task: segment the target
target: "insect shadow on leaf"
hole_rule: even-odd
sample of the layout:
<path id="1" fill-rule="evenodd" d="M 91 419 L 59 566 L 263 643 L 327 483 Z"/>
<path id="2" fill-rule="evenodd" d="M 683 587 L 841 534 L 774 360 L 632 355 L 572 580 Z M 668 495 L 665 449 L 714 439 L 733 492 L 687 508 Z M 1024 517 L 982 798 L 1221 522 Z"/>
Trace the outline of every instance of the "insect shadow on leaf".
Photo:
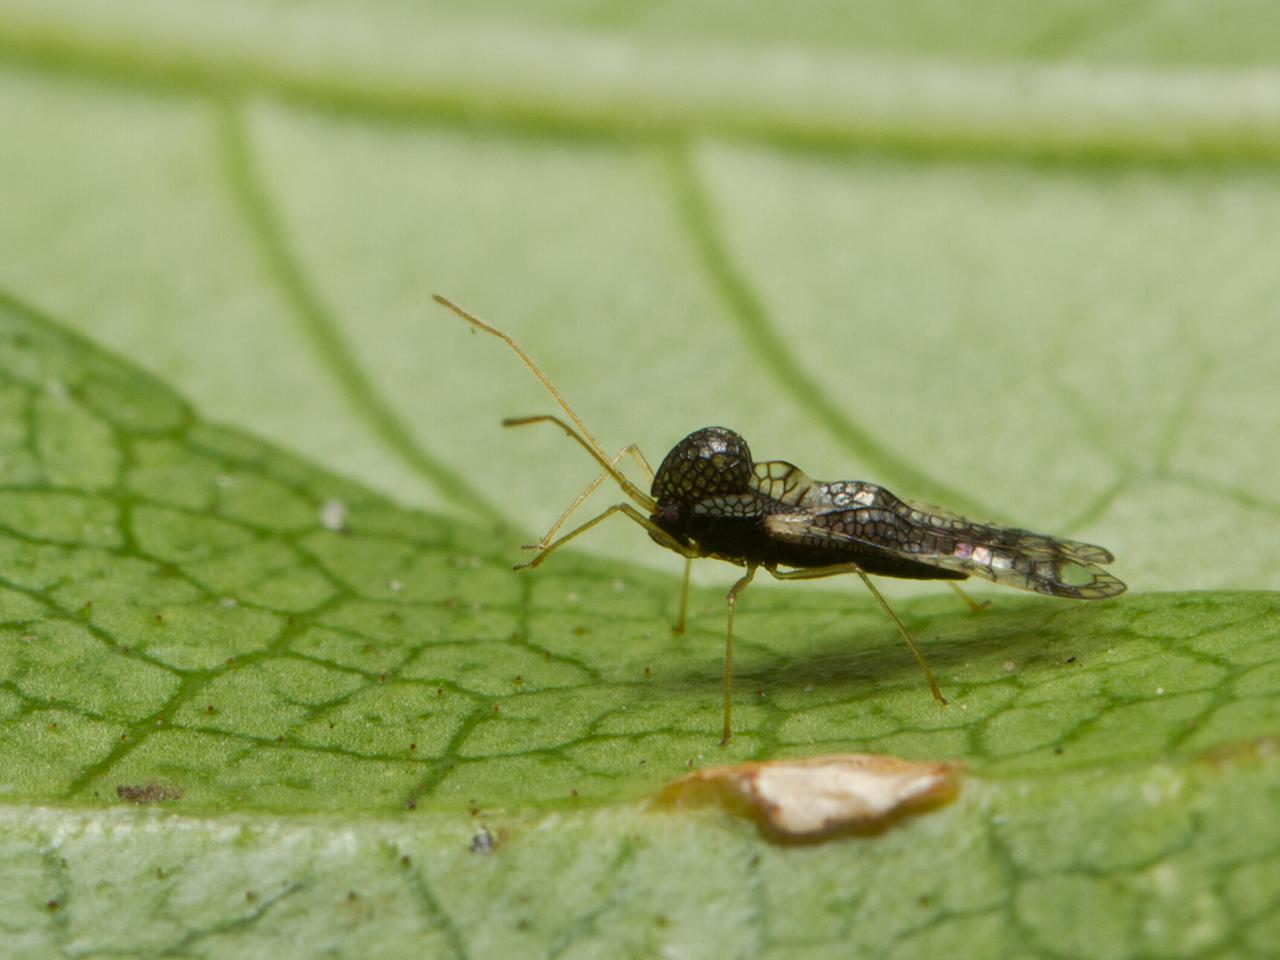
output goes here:
<path id="1" fill-rule="evenodd" d="M 746 569 L 727 593 L 722 746 L 731 738 L 733 624 L 736 601 L 760 567 L 779 580 L 802 580 L 856 573 L 895 626 L 922 669 L 934 699 L 946 702 L 919 647 L 870 579 L 870 575 L 949 582 L 972 608 L 979 607 L 953 582 L 974 576 L 1015 588 L 1069 599 L 1094 600 L 1117 596 L 1127 587 L 1102 567 L 1115 559 L 1109 551 L 1099 546 L 971 520 L 937 507 L 898 497 L 877 484 L 861 481 L 815 481 L 788 461 L 754 461 L 745 439 L 725 427 L 704 427 L 689 434 L 666 455 L 655 473 L 634 443 L 610 457 L 549 378 L 515 340 L 437 293 L 433 298 L 473 326 L 505 342 L 550 393 L 569 420 L 551 414 L 504 419 L 504 427 L 548 423 L 558 426 L 596 461 L 603 471 L 575 498 L 538 543 L 523 546 L 535 556 L 515 569 L 535 568 L 559 548 L 615 514 L 622 514 L 646 529 L 652 540 L 686 558 L 675 633 L 684 631 L 692 559 L 713 557 Z M 628 498 L 562 535 L 556 535 L 587 498 L 607 479 L 613 479 Z M 618 467 L 629 456 L 651 483 L 649 494 L 636 485 Z"/>

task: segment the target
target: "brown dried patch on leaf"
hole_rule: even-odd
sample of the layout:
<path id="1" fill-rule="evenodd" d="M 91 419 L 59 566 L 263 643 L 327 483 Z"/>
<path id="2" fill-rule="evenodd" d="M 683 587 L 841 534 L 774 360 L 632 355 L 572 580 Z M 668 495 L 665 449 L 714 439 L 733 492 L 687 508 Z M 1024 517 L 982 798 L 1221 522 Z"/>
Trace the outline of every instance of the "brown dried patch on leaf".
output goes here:
<path id="1" fill-rule="evenodd" d="M 1280 757 L 1280 737 L 1266 736 L 1244 740 L 1232 741 L 1215 746 L 1200 753 L 1198 759 L 1212 767 L 1222 770 L 1242 764 L 1254 764 L 1267 762 Z"/>
<path id="2" fill-rule="evenodd" d="M 719 803 L 754 817 L 768 836 L 783 841 L 814 841 L 845 833 L 877 833 L 905 813 L 927 809 L 948 802 L 958 793 L 961 765 L 949 762 L 912 762 L 889 756 L 870 754 L 837 754 L 812 758 L 751 763 L 702 769 L 666 785 L 655 800 L 661 805 L 686 807 Z"/>
<path id="3" fill-rule="evenodd" d="M 117 786 L 116 791 L 119 798 L 128 802 L 139 804 L 148 804 L 180 799 L 183 795 L 183 791 L 178 788 L 156 783 L 130 785 L 122 784 Z"/>

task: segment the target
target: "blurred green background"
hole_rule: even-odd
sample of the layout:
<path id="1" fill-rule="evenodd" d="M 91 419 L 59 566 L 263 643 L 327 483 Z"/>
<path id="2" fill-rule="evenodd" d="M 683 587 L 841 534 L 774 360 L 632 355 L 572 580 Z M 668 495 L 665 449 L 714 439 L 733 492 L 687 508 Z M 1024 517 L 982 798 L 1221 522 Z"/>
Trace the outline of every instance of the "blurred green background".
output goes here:
<path id="1" fill-rule="evenodd" d="M 0 287 L 171 382 L 207 416 L 249 430 L 415 507 L 510 521 L 526 535 L 539 533 L 591 476 L 590 463 L 554 430 L 501 431 L 499 417 L 549 410 L 551 400 L 498 343 L 474 338 L 429 300 L 440 290 L 517 336 L 544 366 L 608 447 L 636 441 L 655 463 L 688 430 L 716 422 L 743 432 L 758 458 L 789 458 L 820 479 L 861 478 L 982 516 L 1105 543 L 1136 590 L 1280 586 L 1275 372 L 1280 362 L 1276 236 L 1280 236 L 1280 11 L 1272 3 L 810 3 L 751 7 L 725 3 L 353 3 L 4 0 L 0 15 Z M 583 549 L 676 568 L 623 523 L 581 542 Z"/>

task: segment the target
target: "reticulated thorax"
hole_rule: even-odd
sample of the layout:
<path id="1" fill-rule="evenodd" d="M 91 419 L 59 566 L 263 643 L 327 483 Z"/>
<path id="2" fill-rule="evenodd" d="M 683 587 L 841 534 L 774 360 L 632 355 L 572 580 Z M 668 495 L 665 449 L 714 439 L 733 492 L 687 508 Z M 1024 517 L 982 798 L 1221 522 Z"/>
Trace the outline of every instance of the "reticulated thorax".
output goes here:
<path id="1" fill-rule="evenodd" d="M 677 444 L 666 456 L 655 474 L 651 494 L 656 501 L 655 518 L 669 525 L 681 518 L 693 504 L 710 497 L 749 493 L 753 472 L 753 464 L 748 444 L 738 433 L 723 427 L 706 427 L 692 433 Z"/>

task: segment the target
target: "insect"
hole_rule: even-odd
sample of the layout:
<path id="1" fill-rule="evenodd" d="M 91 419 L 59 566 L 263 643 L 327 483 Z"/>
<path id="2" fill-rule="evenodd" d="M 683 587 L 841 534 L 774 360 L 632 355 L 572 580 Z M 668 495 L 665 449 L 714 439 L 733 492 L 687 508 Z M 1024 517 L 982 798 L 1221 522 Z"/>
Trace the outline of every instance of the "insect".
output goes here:
<path id="1" fill-rule="evenodd" d="M 815 579 L 856 573 L 894 624 L 923 671 L 934 699 L 946 702 L 919 647 L 870 579 L 870 575 L 949 582 L 971 607 L 977 607 L 954 582 L 974 576 L 1019 589 L 1071 599 L 1098 600 L 1122 594 L 1127 586 L 1102 567 L 1115 559 L 1108 550 L 1095 545 L 970 520 L 939 508 L 898 497 L 882 487 L 865 481 L 816 481 L 785 460 L 755 462 L 744 438 L 725 427 L 707 427 L 694 431 L 674 446 L 654 472 L 635 445 L 626 446 L 611 458 L 534 360 L 511 337 L 437 294 L 434 299 L 476 328 L 504 341 L 548 390 L 570 422 L 549 414 L 503 420 L 505 427 L 548 422 L 559 427 L 595 460 L 603 472 L 577 496 L 538 543 L 524 546 L 536 555 L 515 569 L 535 568 L 557 549 L 619 512 L 646 529 L 652 540 L 686 558 L 676 633 L 684 630 L 691 560 L 712 557 L 746 569 L 726 594 L 727 608 L 722 745 L 731 737 L 733 623 L 736 601 L 760 568 L 779 580 Z M 556 535 L 576 510 L 605 479 L 613 479 L 628 498 L 561 536 Z M 652 483 L 648 494 L 631 482 L 617 465 L 629 455 Z"/>

